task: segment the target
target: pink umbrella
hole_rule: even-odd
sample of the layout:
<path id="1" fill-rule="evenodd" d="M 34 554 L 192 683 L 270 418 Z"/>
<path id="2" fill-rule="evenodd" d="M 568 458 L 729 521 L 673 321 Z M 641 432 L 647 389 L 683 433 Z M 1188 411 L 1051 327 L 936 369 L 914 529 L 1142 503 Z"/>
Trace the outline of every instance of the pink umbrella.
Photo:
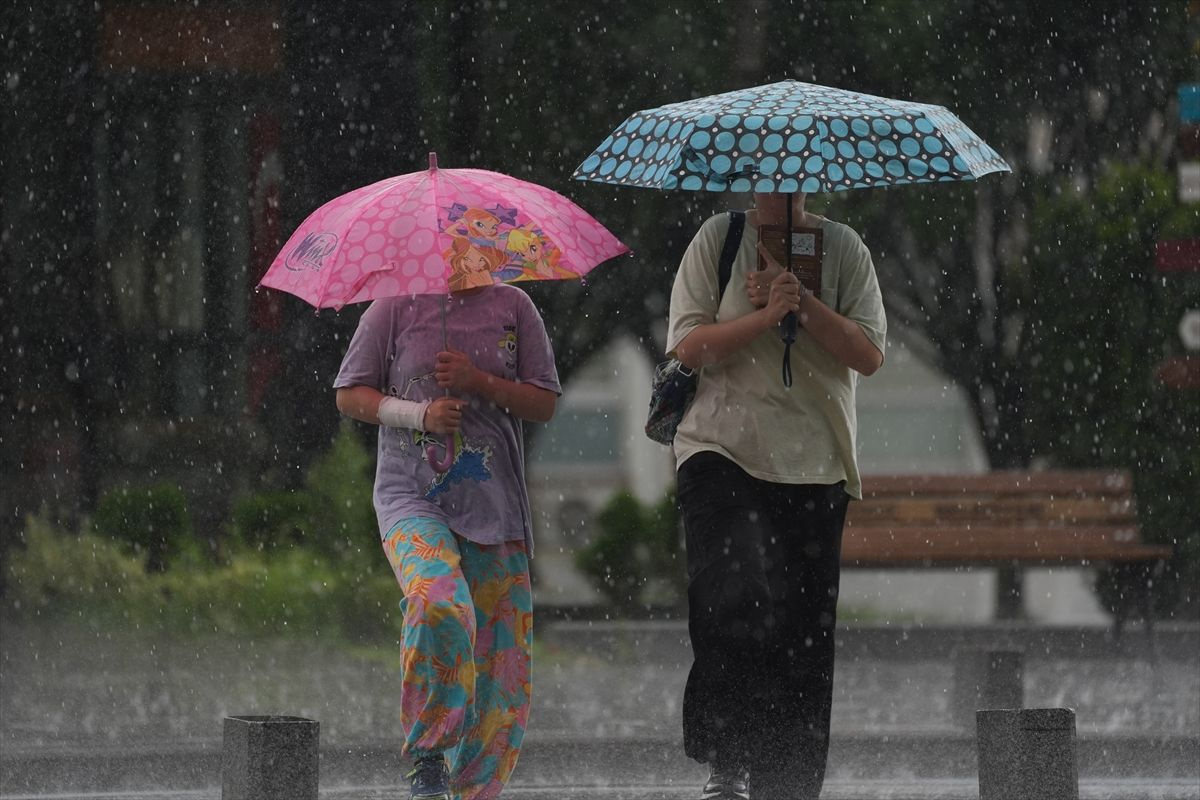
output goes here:
<path id="1" fill-rule="evenodd" d="M 475 169 L 438 169 L 434 152 L 429 155 L 429 170 L 389 178 L 344 194 L 320 206 L 298 227 L 267 270 L 259 285 L 289 292 L 316 307 L 338 309 L 347 304 L 393 296 L 440 293 L 498 282 L 579 278 L 607 259 L 630 251 L 613 234 L 569 199 L 547 188 L 498 173 Z"/>
<path id="2" fill-rule="evenodd" d="M 340 308 L 347 304 L 394 296 L 447 293 L 500 282 L 580 278 L 603 261 L 630 251 L 609 231 L 569 199 L 549 189 L 499 173 L 475 169 L 438 169 L 434 152 L 429 155 L 429 170 L 388 178 L 337 197 L 315 210 L 295 231 L 265 273 L 259 285 L 288 292 L 319 308 Z M 446 460 L 439 460 L 431 448 L 426 454 L 432 466 L 441 473 L 448 469 L 453 447 L 446 446 Z M 445 309 L 443 305 L 443 335 L 445 339 Z"/>

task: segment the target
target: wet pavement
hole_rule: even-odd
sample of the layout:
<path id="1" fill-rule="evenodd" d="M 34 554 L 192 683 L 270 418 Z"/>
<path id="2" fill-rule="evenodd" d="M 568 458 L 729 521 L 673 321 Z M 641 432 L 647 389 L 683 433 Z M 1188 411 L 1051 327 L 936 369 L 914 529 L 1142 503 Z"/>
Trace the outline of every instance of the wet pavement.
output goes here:
<path id="1" fill-rule="evenodd" d="M 291 714 L 321 721 L 323 800 L 398 797 L 397 717 L 398 653 L 391 646 L 345 647 L 295 640 L 245 642 L 222 638 L 177 639 L 94 632 L 78 627 L 5 624 L 0 643 L 0 798 L 219 798 L 221 723 L 226 715 Z M 840 632 L 827 798 L 978 798 L 973 732 L 953 726 L 953 653 L 957 647 L 1016 647 L 1025 653 L 1025 706 L 1075 708 L 1082 798 L 1200 800 L 1200 625 L 1162 626 L 1154 652 L 1142 631 L 1130 631 L 1121 647 L 1102 629 L 1038 629 L 1018 625 L 963 629 L 851 625 Z M 541 621 L 535 646 L 534 702 L 527 741 L 508 798 L 683 798 L 693 796 L 705 771 L 681 755 L 678 707 L 691 654 L 681 623 L 557 622 Z"/>
<path id="2" fill-rule="evenodd" d="M 827 782 L 821 796 L 822 800 L 976 800 L 979 795 L 978 785 L 972 780 L 953 779 L 849 781 L 836 779 Z M 505 800 L 684 800 L 694 800 L 698 795 L 698 784 L 670 787 L 655 785 L 607 785 L 601 788 L 568 785 L 531 787 L 515 781 L 503 793 Z M 1177 800 L 1197 797 L 1196 782 L 1183 780 L 1151 782 L 1136 780 L 1096 781 L 1081 780 L 1080 785 L 1080 800 Z M 220 797 L 220 789 L 206 789 L 167 792 L 100 793 L 53 795 L 53 800 L 213 800 Z M 395 787 L 380 786 L 347 786 L 321 790 L 321 800 L 407 800 Z M 49 800 L 47 795 L 5 795 L 6 800 Z"/>

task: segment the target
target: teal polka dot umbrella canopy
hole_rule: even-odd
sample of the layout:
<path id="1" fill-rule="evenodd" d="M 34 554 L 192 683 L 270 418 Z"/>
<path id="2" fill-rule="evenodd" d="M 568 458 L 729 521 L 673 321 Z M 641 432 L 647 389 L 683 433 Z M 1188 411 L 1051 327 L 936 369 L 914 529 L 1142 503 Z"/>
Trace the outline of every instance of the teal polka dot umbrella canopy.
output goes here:
<path id="1" fill-rule="evenodd" d="M 894 185 L 973 180 L 989 173 L 1011 171 L 1007 163 L 946 107 L 892 99 L 790 80 L 676 103 L 633 113 L 573 173 L 576 179 L 613 184 L 668 189 L 745 192 L 816 193 Z"/>

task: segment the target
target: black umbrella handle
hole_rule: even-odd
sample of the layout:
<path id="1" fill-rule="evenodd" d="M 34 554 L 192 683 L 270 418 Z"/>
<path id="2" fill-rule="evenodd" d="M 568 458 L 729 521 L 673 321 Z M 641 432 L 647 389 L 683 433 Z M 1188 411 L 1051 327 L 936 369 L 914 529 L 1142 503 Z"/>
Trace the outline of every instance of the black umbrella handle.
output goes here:
<path id="1" fill-rule="evenodd" d="M 788 312 L 779 324 L 781 340 L 786 344 L 790 345 L 796 341 L 798 334 L 798 321 L 795 312 Z"/>
<path id="2" fill-rule="evenodd" d="M 779 323 L 780 336 L 785 345 L 782 366 L 782 379 L 785 386 L 790 388 L 792 384 L 792 375 L 790 355 L 790 350 L 798 335 L 798 321 L 794 312 L 789 312 Z"/>

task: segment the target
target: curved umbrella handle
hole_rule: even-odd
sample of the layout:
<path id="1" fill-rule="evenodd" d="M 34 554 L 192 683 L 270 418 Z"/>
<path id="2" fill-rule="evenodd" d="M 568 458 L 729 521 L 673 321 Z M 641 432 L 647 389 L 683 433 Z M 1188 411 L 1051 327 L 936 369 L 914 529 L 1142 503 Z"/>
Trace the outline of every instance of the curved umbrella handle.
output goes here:
<path id="1" fill-rule="evenodd" d="M 440 460 L 436 452 L 438 448 L 434 445 L 428 446 L 425 451 L 426 459 L 430 466 L 438 473 L 446 473 L 454 463 L 454 440 L 452 435 L 447 435 L 445 442 L 445 454 Z"/>

